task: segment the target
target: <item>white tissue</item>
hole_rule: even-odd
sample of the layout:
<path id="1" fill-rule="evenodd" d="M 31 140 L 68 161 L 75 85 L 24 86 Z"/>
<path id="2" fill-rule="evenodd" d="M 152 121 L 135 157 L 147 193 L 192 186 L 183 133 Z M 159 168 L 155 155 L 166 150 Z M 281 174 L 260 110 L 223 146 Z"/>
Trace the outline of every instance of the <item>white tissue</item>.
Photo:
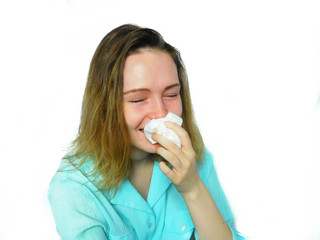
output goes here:
<path id="1" fill-rule="evenodd" d="M 181 148 L 181 144 L 180 140 L 178 136 L 173 130 L 169 129 L 165 126 L 165 121 L 175 122 L 176 123 L 180 126 L 181 126 L 183 121 L 180 117 L 173 113 L 169 112 L 165 118 L 153 119 L 146 125 L 144 129 L 144 133 L 148 140 L 153 144 L 158 143 L 151 138 L 153 133 L 157 133 L 162 135 L 166 137 L 172 141 Z"/>

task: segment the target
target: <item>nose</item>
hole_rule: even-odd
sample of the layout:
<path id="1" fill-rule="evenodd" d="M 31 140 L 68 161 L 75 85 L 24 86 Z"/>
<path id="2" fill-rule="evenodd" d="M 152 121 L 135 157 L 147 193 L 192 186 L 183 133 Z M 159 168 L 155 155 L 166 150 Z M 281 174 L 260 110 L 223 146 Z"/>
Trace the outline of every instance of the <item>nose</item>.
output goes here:
<path id="1" fill-rule="evenodd" d="M 152 104 L 150 106 L 150 115 L 149 115 L 151 119 L 159 118 L 163 118 L 164 117 L 168 114 L 168 110 L 166 105 L 163 101 L 162 98 L 155 98 L 157 99 L 153 99 Z"/>

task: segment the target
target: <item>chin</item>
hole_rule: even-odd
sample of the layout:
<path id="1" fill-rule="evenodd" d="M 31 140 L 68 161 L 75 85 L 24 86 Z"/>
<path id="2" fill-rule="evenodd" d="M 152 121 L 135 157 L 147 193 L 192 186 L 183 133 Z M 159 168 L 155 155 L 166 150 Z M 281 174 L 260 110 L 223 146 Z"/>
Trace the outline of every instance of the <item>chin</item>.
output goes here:
<path id="1" fill-rule="evenodd" d="M 150 143 L 147 139 L 147 142 L 136 144 L 133 143 L 131 151 L 131 159 L 135 161 L 143 160 L 147 158 L 151 154 L 155 154 L 160 145 L 158 144 L 154 144 Z"/>
<path id="2" fill-rule="evenodd" d="M 158 143 L 154 144 L 153 144 L 149 142 L 148 144 L 144 144 L 144 146 L 140 146 L 142 147 L 140 149 L 146 152 L 151 153 L 156 153 L 158 149 L 160 146 Z"/>
<path id="3" fill-rule="evenodd" d="M 157 144 L 152 144 L 145 136 L 143 132 L 139 132 L 139 134 L 131 138 L 132 140 L 132 144 L 135 149 L 136 147 L 136 150 L 145 152 L 150 153 L 156 153 L 160 145 L 161 144 L 155 143 Z"/>
<path id="4" fill-rule="evenodd" d="M 149 152 L 152 153 L 156 153 L 158 149 L 160 146 L 157 142 L 156 144 L 152 144 L 152 146 L 148 149 L 150 149 Z"/>
<path id="5" fill-rule="evenodd" d="M 160 144 L 156 143 L 157 144 L 153 144 L 146 139 L 145 140 L 145 141 L 133 145 L 137 152 L 138 151 L 149 153 L 156 153 L 158 149 L 160 146 Z"/>

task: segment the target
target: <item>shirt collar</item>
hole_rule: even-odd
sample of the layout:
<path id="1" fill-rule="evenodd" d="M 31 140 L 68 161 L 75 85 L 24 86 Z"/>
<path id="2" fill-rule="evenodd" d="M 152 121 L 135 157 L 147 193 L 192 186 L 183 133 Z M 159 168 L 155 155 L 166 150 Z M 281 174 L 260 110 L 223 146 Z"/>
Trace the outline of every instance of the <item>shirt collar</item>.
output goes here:
<path id="1" fill-rule="evenodd" d="M 148 197 L 146 202 L 133 186 L 127 178 L 122 183 L 116 195 L 112 198 L 115 192 L 114 189 L 110 191 L 108 195 L 109 195 L 110 203 L 114 205 L 121 205 L 153 214 L 151 208 L 153 207 L 166 191 L 169 186 L 171 185 L 171 181 L 162 173 L 159 167 L 159 162 L 155 161 L 149 190 Z"/>
<path id="2" fill-rule="evenodd" d="M 166 191 L 171 184 L 172 184 L 170 180 L 163 174 L 159 167 L 159 162 L 155 160 L 153 172 L 151 180 L 150 187 L 147 200 L 151 208 L 152 207 L 158 202 L 158 201 Z"/>
<path id="3" fill-rule="evenodd" d="M 111 196 L 110 203 L 114 205 L 121 205 L 130 208 L 138 210 L 152 214 L 152 210 L 151 209 L 146 202 L 133 186 L 128 179 L 125 179 L 122 183 L 119 189 L 114 197 L 112 198 L 115 192 L 115 189 L 109 192 L 109 196 Z"/>

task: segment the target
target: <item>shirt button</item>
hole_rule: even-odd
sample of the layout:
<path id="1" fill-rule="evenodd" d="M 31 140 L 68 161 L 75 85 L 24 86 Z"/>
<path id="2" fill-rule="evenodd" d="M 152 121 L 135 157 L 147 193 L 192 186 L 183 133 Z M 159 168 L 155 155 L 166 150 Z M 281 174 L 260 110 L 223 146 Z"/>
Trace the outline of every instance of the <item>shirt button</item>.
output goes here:
<path id="1" fill-rule="evenodd" d="M 154 225 L 151 223 L 150 223 L 148 224 L 148 228 L 150 228 Z"/>
<path id="2" fill-rule="evenodd" d="M 182 226 L 182 231 L 186 230 L 186 226 Z"/>

